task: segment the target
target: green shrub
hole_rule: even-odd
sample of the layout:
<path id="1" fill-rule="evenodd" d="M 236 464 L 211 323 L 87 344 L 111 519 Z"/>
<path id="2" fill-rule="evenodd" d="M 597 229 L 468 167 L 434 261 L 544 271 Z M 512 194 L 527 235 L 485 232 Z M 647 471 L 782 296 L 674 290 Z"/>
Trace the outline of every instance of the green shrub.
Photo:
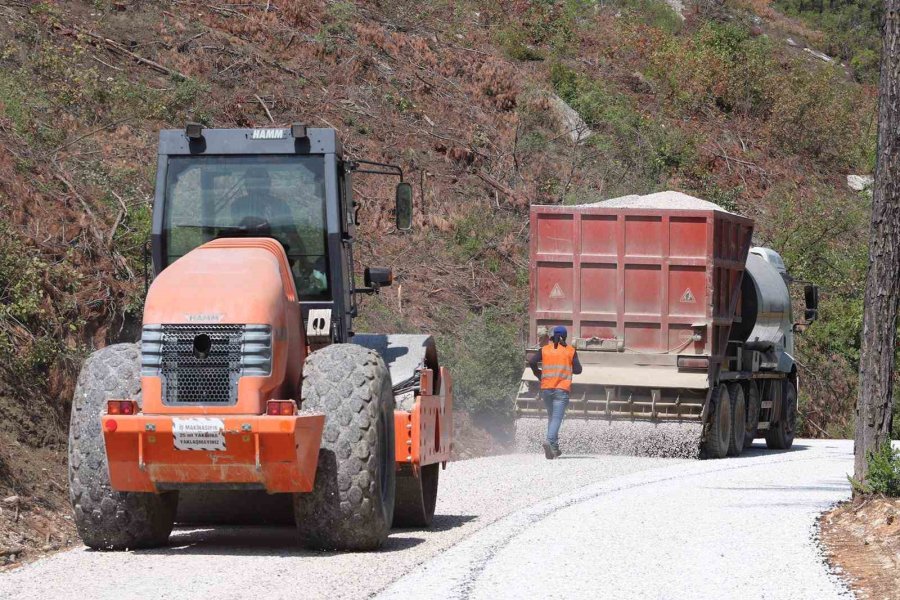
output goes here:
<path id="1" fill-rule="evenodd" d="M 690 38 L 668 37 L 651 57 L 650 74 L 661 86 L 663 92 L 681 108 L 693 111 L 715 108 L 725 113 L 760 114 L 766 112 L 767 100 L 765 95 L 767 78 L 775 66 L 771 42 L 766 38 L 752 36 L 748 28 L 738 24 L 705 23 Z"/>
<path id="2" fill-rule="evenodd" d="M 800 17 L 815 28 L 823 32 L 820 49 L 826 53 L 851 64 L 856 80 L 866 83 L 876 83 L 878 78 L 881 43 L 881 23 L 883 12 L 883 4 L 878 0 L 831 0 L 827 3 L 802 0 L 777 0 L 775 6 L 789 15 Z"/>
<path id="3" fill-rule="evenodd" d="M 871 83 L 875 83 L 877 79 L 880 65 L 880 55 L 876 50 L 869 48 L 862 48 L 855 52 L 850 59 L 850 65 L 856 75 L 860 80 Z"/>
<path id="4" fill-rule="evenodd" d="M 442 365 L 450 367 L 454 383 L 454 401 L 457 407 L 479 416 L 509 416 L 513 408 L 513 402 L 524 367 L 524 357 L 523 346 L 518 336 L 520 323 L 510 315 L 494 310 L 486 310 L 482 315 L 471 315 L 453 336 L 443 336 L 437 340 Z"/>
<path id="5" fill-rule="evenodd" d="M 633 110 L 627 98 L 611 90 L 600 80 L 591 78 L 581 74 L 561 63 L 557 63 L 551 66 L 551 82 L 556 93 L 579 114 L 584 121 L 592 128 L 609 127 L 616 130 L 636 128 L 639 124 L 641 116 Z"/>
<path id="6" fill-rule="evenodd" d="M 31 75 L 23 69 L 19 70 L 0 68 L 0 117 L 8 118 L 11 122 L 14 132 L 26 140 L 37 145 L 53 147 L 61 143 L 65 137 L 65 131 L 58 127 L 52 127 L 42 121 L 38 116 L 46 113 L 50 108 L 51 104 L 44 95 L 42 90 L 33 85 Z"/>
<path id="7" fill-rule="evenodd" d="M 698 142 L 696 138 L 679 128 L 667 125 L 658 121 L 645 120 L 642 124 L 652 145 L 654 160 L 658 169 L 664 172 L 673 172 L 690 168 L 698 158 Z"/>
<path id="8" fill-rule="evenodd" d="M 868 475 L 865 482 L 861 482 L 851 479 L 854 488 L 863 493 L 880 494 L 892 497 L 900 497 L 900 450 L 894 448 L 890 441 L 886 441 L 881 447 L 869 453 L 867 457 L 868 469 Z"/>
<path id="9" fill-rule="evenodd" d="M 894 387 L 894 395 L 892 409 L 892 429 L 891 438 L 896 440 L 900 438 L 900 386 L 896 385 Z M 898 367 L 894 380 L 896 381 L 900 381 L 900 367 Z M 900 360 L 898 360 L 896 365 L 900 365 Z M 900 325 L 898 325 L 898 329 L 900 329 Z M 900 336 L 900 332 L 898 332 L 898 336 Z"/>
<path id="10" fill-rule="evenodd" d="M 712 176 L 706 175 L 700 178 L 700 183 L 697 189 L 697 196 L 703 199 L 714 203 L 726 210 L 732 212 L 741 212 L 738 202 L 744 192 L 744 186 L 739 186 L 728 188 L 721 187 Z"/>
<path id="11" fill-rule="evenodd" d="M 825 163 L 844 168 L 866 168 L 868 156 L 868 138 L 871 134 L 867 130 L 863 115 L 868 115 L 867 108 L 857 89 L 846 83 L 839 67 L 824 66 L 813 68 L 798 59 L 786 69 L 770 77 L 767 85 L 770 108 L 768 127 L 773 141 L 786 153 L 800 153 L 809 155 Z"/>
<path id="12" fill-rule="evenodd" d="M 670 5 L 661 0 L 618 0 L 615 4 L 623 9 L 624 17 L 640 23 L 663 31 L 673 35 L 681 31 L 683 24 L 683 20 Z"/>
<path id="13" fill-rule="evenodd" d="M 498 41 L 500 46 L 508 57 L 515 60 L 526 61 L 539 61 L 544 59 L 544 55 L 540 50 L 529 43 L 526 33 L 517 25 L 513 24 L 502 29 L 498 35 Z"/>
<path id="14" fill-rule="evenodd" d="M 607 174 L 607 179 L 618 183 L 616 188 L 606 187 L 604 194 L 623 193 L 644 193 L 655 191 L 664 185 L 667 176 L 676 172 L 689 171 L 698 158 L 698 144 L 696 136 L 687 133 L 677 126 L 654 116 L 642 115 L 635 107 L 631 98 L 612 89 L 603 81 L 579 73 L 560 62 L 551 66 L 551 82 L 556 93 L 577 112 L 594 133 L 583 144 L 577 167 Z M 579 203 L 598 199 L 578 192 L 565 199 L 566 203 Z"/>
<path id="15" fill-rule="evenodd" d="M 0 224 L 0 374 L 27 379 L 44 370 L 69 351 L 64 337 L 67 328 L 78 328 L 84 325 L 73 295 L 82 286 L 81 277 L 68 259 L 52 264 L 44 260 L 7 226 Z M 48 294 L 48 287 L 56 294 Z"/>
<path id="16" fill-rule="evenodd" d="M 520 15 L 504 14 L 507 25 L 497 33 L 497 42 L 507 56 L 515 60 L 532 61 L 542 60 L 547 56 L 558 57 L 570 55 L 576 49 L 581 28 L 590 22 L 589 17 L 594 14 L 595 6 L 594 0 L 566 0 L 559 2 L 552 0 L 537 0 L 528 3 L 524 11 Z"/>

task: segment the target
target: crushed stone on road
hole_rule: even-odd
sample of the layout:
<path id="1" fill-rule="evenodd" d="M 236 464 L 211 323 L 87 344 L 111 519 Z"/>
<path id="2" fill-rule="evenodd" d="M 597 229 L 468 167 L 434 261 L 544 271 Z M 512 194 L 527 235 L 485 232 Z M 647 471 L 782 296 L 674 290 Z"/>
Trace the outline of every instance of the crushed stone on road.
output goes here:
<path id="1" fill-rule="evenodd" d="M 376 553 L 323 553 L 298 549 L 292 527 L 177 530 L 168 548 L 118 553 L 92 552 L 80 547 L 0 575 L 0 597 L 11 600 L 74 597 L 119 600 L 126 589 L 128 598 L 181 599 L 187 596 L 244 599 L 248 589 L 265 598 L 383 598 L 459 599 L 543 597 L 591 598 L 599 588 L 616 598 L 699 598 L 838 599 L 850 593 L 828 569 L 815 539 L 815 519 L 828 505 L 851 496 L 846 474 L 852 470 L 852 441 L 797 440 L 793 451 L 767 452 L 760 443 L 742 457 L 708 461 L 612 456 L 567 455 L 551 462 L 538 453 L 489 457 L 453 463 L 443 472 L 435 524 L 430 530 L 394 530 L 385 549 Z"/>
<path id="2" fill-rule="evenodd" d="M 648 457 L 693 459 L 699 456 L 702 427 L 699 423 L 656 423 L 637 421 L 608 421 L 597 419 L 588 420 L 568 416 L 564 419 L 560 432 L 560 447 L 565 454 L 617 454 Z M 521 418 L 516 421 L 515 447 L 518 452 L 534 452 L 540 450 L 541 444 L 546 439 L 547 418 Z"/>
<path id="3" fill-rule="evenodd" d="M 761 443 L 738 458 L 703 461 L 669 461 L 665 468 L 647 470 L 599 482 L 516 511 L 426 563 L 385 590 L 378 600 L 399 600 L 414 595 L 420 600 L 489 600 L 531 597 L 568 599 L 604 597 L 626 600 L 652 598 L 704 600 L 735 598 L 778 600 L 835 600 L 853 597 L 845 584 L 829 568 L 815 539 L 816 521 L 823 510 L 852 494 L 846 475 L 854 466 L 851 440 L 796 440 L 793 451 L 768 452 Z"/>
<path id="4" fill-rule="evenodd" d="M 52 556 L 0 576 L 0 598 L 7 600 L 42 600 L 73 597 L 95 600 L 120 600 L 126 591 L 129 598 L 176 599 L 208 597 L 218 600 L 246 600 L 248 589 L 265 598 L 348 599 L 369 597 L 425 561 L 513 511 L 605 479 L 680 462 L 636 457 L 567 457 L 547 462 L 542 453 L 488 457 L 451 463 L 441 476 L 436 515 L 431 530 L 394 529 L 385 548 L 377 553 L 318 553 L 297 548 L 294 527 L 228 527 L 176 530 L 167 548 L 126 552 L 95 552 L 80 548 Z"/>

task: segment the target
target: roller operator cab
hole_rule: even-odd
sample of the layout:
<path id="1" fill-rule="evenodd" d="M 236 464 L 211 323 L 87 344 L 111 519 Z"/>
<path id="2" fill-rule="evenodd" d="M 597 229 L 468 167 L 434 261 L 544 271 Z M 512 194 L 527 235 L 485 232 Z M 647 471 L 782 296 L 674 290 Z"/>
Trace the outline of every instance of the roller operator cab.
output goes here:
<path id="1" fill-rule="evenodd" d="M 88 546 L 105 550 L 165 544 L 181 505 L 192 504 L 194 518 L 228 494 L 242 494 L 242 509 L 249 513 L 269 511 L 266 497 L 284 498 L 296 522 L 301 542 L 313 548 L 359 550 L 378 548 L 393 524 L 424 526 L 433 518 L 440 466 L 448 461 L 452 434 L 450 375 L 439 366 L 434 341 L 427 335 L 354 334 L 359 294 L 372 294 L 393 283 L 390 268 L 365 268 L 363 288 L 355 285 L 353 249 L 360 210 L 352 198 L 351 174 L 396 176 L 396 229 L 410 229 L 412 218 L 412 191 L 399 166 L 344 158 L 336 131 L 295 125 L 289 128 L 219 130 L 196 126 L 161 132 L 151 246 L 154 278 L 146 295 L 141 343 L 113 345 L 95 352 L 84 365 L 75 393 L 70 438 L 71 498 L 80 535 Z"/>

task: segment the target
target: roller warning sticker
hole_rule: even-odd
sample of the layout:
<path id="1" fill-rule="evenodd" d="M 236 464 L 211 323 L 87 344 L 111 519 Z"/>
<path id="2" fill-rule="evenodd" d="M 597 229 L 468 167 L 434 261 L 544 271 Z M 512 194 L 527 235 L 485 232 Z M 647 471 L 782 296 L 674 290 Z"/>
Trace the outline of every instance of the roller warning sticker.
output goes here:
<path id="1" fill-rule="evenodd" d="M 224 420 L 215 418 L 173 418 L 174 449 L 182 450 L 222 451 L 226 450 L 224 431 Z"/>
<path id="2" fill-rule="evenodd" d="M 549 297 L 553 299 L 565 298 L 565 295 L 561 288 L 559 284 L 555 284 L 550 293 Z"/>
<path id="3" fill-rule="evenodd" d="M 690 288 L 686 288 L 680 299 L 680 302 L 685 303 L 692 303 L 697 302 Z"/>

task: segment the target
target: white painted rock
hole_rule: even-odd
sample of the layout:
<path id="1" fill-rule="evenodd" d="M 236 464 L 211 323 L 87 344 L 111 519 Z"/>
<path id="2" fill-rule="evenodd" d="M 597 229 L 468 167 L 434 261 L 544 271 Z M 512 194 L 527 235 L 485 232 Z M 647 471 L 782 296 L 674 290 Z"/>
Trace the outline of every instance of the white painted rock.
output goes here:
<path id="1" fill-rule="evenodd" d="M 579 114 L 563 100 L 555 94 L 549 94 L 548 98 L 551 109 L 570 138 L 573 143 L 579 143 L 591 136 L 593 132 Z"/>
<path id="2" fill-rule="evenodd" d="M 816 58 L 817 58 L 825 62 L 830 63 L 834 62 L 833 58 L 821 52 L 812 49 L 807 47 L 803 50 Z"/>
<path id="3" fill-rule="evenodd" d="M 863 191 L 872 187 L 874 180 L 872 176 L 866 175 L 852 175 L 847 175 L 847 185 L 851 190 L 858 191 Z"/>

